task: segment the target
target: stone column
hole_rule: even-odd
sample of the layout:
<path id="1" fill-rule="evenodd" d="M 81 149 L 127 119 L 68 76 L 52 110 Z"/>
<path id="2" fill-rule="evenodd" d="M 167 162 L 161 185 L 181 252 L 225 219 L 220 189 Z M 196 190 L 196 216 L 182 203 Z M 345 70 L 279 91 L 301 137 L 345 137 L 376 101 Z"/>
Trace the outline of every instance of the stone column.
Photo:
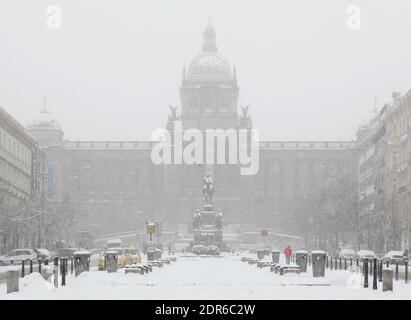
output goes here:
<path id="1" fill-rule="evenodd" d="M 16 271 L 11 270 L 7 271 L 7 294 L 14 292 L 18 292 L 19 290 L 19 271 Z"/>

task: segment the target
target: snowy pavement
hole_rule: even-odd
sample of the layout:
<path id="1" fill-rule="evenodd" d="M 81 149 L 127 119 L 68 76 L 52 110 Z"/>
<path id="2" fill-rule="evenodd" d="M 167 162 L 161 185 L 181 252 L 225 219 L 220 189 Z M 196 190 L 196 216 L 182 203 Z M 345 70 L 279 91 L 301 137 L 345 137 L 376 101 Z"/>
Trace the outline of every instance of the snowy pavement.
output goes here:
<path id="1" fill-rule="evenodd" d="M 310 268 L 308 273 L 281 275 L 270 272 L 269 268 L 259 269 L 255 266 L 240 261 L 240 256 L 228 255 L 222 258 L 202 257 L 179 257 L 177 261 L 162 268 L 154 268 L 153 272 L 145 275 L 133 274 L 124 274 L 124 269 L 120 269 L 117 273 L 108 273 L 94 270 L 83 273 L 76 278 L 69 274 L 66 287 L 55 288 L 48 282 L 42 279 L 38 273 L 34 273 L 20 280 L 20 292 L 6 295 L 6 284 L 0 285 L 0 299 L 165 299 L 312 299 L 411 299 L 411 284 L 406 284 L 402 281 L 394 281 L 394 292 L 382 292 L 380 281 L 378 291 L 372 291 L 372 278 L 370 278 L 370 288 L 366 289 L 362 288 L 362 278 L 360 274 L 351 273 L 347 271 L 326 271 L 326 278 L 313 278 Z"/>

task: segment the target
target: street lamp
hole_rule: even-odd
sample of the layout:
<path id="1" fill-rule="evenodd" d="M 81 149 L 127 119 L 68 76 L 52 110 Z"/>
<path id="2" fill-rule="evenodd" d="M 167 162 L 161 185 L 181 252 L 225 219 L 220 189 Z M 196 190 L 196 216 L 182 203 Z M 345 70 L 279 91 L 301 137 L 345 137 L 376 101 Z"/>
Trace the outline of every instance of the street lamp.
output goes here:
<path id="1" fill-rule="evenodd" d="M 76 198 L 74 202 L 75 206 L 75 215 L 73 218 L 73 223 L 75 226 L 76 229 L 78 226 L 76 224 L 77 221 L 76 216 L 78 216 L 79 207 L 79 203 L 80 199 L 79 200 L 80 184 L 80 177 L 79 173 L 80 171 L 89 170 L 91 169 L 91 166 L 87 166 L 83 167 L 80 167 L 75 169 L 77 172 L 74 177 L 74 178 L 76 182 Z"/>

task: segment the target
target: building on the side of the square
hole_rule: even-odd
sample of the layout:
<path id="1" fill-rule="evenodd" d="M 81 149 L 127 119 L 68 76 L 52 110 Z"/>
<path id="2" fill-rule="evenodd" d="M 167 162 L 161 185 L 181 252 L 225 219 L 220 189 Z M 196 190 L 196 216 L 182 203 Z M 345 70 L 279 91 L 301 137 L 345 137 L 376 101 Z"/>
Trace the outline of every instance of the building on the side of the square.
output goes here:
<path id="1" fill-rule="evenodd" d="M 358 218 L 358 241 L 359 249 L 369 249 L 381 253 L 386 251 L 384 220 L 385 216 L 385 166 L 386 148 L 385 121 L 388 105 L 385 105 L 380 111 L 377 107 L 377 103 L 375 103 L 373 110 L 367 118 L 363 120 L 357 131 L 358 171 L 358 184 L 359 188 L 358 195 L 359 199 Z"/>
<path id="2" fill-rule="evenodd" d="M 387 236 L 387 249 L 392 250 L 404 250 L 410 246 L 411 236 L 411 215 L 410 211 L 411 207 L 411 168 L 410 164 L 411 158 L 411 141 L 409 137 L 411 122 L 411 90 L 404 94 L 393 92 L 393 101 L 390 105 L 385 121 L 386 149 L 386 153 L 385 206 L 386 210 L 385 221 L 385 233 Z"/>
<path id="3" fill-rule="evenodd" d="M 44 238 L 44 227 L 40 211 L 44 199 L 45 183 L 44 169 L 47 159 L 45 153 L 39 149 L 38 144 L 12 116 L 0 107 L 0 205 L 1 209 L 0 214 L 0 252 L 5 253 L 9 250 L 17 247 L 38 245 Z"/>

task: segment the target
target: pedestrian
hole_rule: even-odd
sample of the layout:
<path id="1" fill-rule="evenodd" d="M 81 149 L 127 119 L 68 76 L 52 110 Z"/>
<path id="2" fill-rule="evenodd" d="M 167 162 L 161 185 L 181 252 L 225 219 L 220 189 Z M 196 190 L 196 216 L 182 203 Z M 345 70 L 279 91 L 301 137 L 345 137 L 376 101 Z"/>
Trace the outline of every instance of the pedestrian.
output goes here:
<path id="1" fill-rule="evenodd" d="M 292 253 L 292 249 L 290 245 L 288 245 L 284 250 L 284 254 L 286 258 L 286 264 L 288 265 L 290 264 L 290 260 Z"/>

